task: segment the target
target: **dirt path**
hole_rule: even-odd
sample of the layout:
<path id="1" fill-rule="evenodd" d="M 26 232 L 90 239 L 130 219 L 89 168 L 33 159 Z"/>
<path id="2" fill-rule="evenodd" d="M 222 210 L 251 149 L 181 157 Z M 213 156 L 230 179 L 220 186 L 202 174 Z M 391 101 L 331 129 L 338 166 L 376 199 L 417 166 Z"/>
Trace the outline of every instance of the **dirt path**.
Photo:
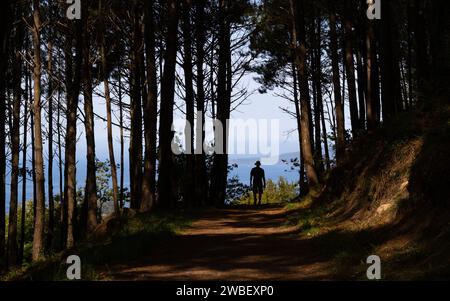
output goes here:
<path id="1" fill-rule="evenodd" d="M 144 258 L 138 261 L 109 267 L 109 278 L 117 280 L 302 280 L 333 279 L 330 259 L 317 256 L 307 239 L 301 239 L 294 227 L 282 226 L 286 213 L 282 207 L 266 207 L 257 210 L 253 209 L 237 209 L 213 210 L 202 213 L 194 223 L 179 236 L 161 242 L 157 249 L 153 250 Z"/>

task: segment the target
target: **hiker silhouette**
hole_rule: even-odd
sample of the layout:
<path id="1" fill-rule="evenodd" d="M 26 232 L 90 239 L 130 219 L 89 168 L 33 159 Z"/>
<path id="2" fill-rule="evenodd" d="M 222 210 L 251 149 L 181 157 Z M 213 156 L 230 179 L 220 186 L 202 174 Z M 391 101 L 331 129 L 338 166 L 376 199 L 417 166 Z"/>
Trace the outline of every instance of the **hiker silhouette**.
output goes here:
<path id="1" fill-rule="evenodd" d="M 266 187 L 266 182 L 264 169 L 261 168 L 261 163 L 262 162 L 258 161 L 255 164 L 256 168 L 255 166 L 251 171 L 250 176 L 250 186 L 252 187 L 254 200 L 254 205 L 261 205 L 261 202 L 263 191 Z M 257 200 L 257 196 L 258 198 L 258 203 Z"/>

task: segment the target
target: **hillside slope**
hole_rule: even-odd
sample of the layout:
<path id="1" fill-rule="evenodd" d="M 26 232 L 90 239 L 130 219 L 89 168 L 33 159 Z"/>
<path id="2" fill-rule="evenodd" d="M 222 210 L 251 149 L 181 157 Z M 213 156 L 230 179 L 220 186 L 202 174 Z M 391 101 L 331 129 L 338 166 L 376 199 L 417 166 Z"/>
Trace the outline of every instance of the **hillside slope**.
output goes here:
<path id="1" fill-rule="evenodd" d="M 315 235 L 329 236 L 323 247 L 338 253 L 335 258 L 340 259 L 350 275 L 352 268 L 362 264 L 368 254 L 380 255 L 386 279 L 448 279 L 450 275 L 450 118 L 450 106 L 441 101 L 440 110 L 436 111 L 406 113 L 392 124 L 388 125 L 382 130 L 354 143 L 344 164 L 332 171 L 322 191 L 314 196 L 306 216 L 303 209 L 292 211 L 291 218 L 311 229 L 317 229 Z M 351 244 L 351 247 L 342 247 L 341 254 L 334 244 Z M 353 276 L 363 278 L 362 274 L 356 271 L 360 275 Z M 360 256 L 356 255 L 360 251 Z"/>

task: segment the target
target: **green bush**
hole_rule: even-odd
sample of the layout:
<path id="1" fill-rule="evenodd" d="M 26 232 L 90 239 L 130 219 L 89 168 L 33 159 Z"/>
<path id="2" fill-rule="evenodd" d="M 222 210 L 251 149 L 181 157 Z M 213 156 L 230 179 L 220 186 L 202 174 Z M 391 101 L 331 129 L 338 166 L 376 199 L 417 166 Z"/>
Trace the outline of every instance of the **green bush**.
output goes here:
<path id="1" fill-rule="evenodd" d="M 278 182 L 268 179 L 266 183 L 266 188 L 264 191 L 262 198 L 262 204 L 270 204 L 285 203 L 289 202 L 297 196 L 299 192 L 297 183 L 292 183 L 288 181 L 283 177 L 279 177 Z M 247 195 L 246 195 L 239 200 L 239 204 L 253 204 L 253 192 L 251 192 Z"/>

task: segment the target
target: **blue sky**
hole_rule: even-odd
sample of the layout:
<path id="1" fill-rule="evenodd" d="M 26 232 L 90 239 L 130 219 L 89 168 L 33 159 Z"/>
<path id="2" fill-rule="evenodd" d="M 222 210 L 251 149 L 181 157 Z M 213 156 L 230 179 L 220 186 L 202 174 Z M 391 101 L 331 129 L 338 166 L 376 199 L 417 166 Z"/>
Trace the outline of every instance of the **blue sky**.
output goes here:
<path id="1" fill-rule="evenodd" d="M 259 94 L 257 91 L 249 97 L 249 99 L 236 110 L 232 114 L 231 118 L 242 119 L 275 119 L 279 120 L 280 128 L 279 134 L 280 138 L 280 153 L 288 153 L 298 151 L 298 136 L 295 130 L 296 126 L 296 121 L 290 116 L 280 110 L 279 107 L 292 106 L 287 100 L 274 96 L 272 92 L 265 94 Z M 108 158 L 107 140 L 106 123 L 96 117 L 95 124 L 96 148 L 97 155 L 101 161 Z M 103 98 L 95 97 L 95 113 L 101 116 L 106 116 L 105 106 L 105 102 Z M 249 74 L 243 80 L 243 85 L 247 86 L 249 90 L 254 90 L 258 88 L 258 84 L 253 80 L 254 74 Z M 86 152 L 85 138 L 82 134 L 77 145 L 77 157 L 84 157 Z M 119 128 L 113 127 L 115 151 L 117 159 L 119 155 Z M 183 113 L 175 111 L 175 118 L 184 119 Z M 79 133 L 84 133 L 83 125 L 79 122 Z M 180 107 L 183 107 L 183 100 L 176 101 Z M 129 147 L 126 144 L 125 149 Z"/>

